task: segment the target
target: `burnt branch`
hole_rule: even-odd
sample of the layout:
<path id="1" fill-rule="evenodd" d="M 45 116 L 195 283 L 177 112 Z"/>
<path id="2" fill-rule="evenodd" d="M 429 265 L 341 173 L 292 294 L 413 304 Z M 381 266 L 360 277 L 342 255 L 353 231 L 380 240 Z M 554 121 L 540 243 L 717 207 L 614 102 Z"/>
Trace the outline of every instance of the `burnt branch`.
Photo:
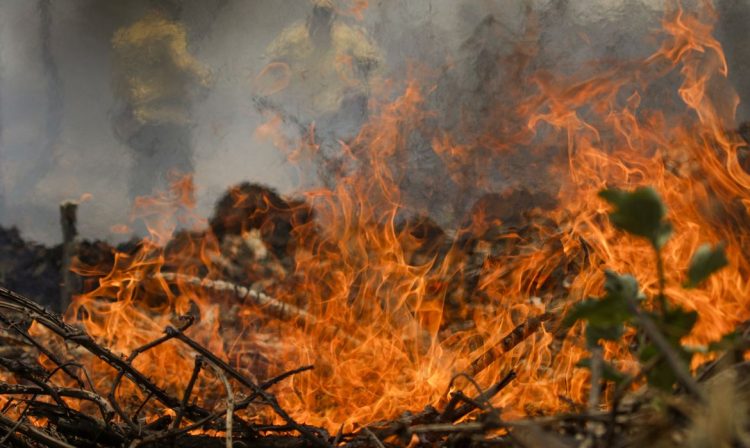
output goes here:
<path id="1" fill-rule="evenodd" d="M 36 385 L 27 385 L 0 383 L 0 395 L 50 395 L 51 390 L 59 397 L 66 397 L 89 401 L 95 403 L 100 409 L 103 417 L 105 421 L 111 418 L 115 412 L 108 400 L 92 392 L 83 389 L 60 387 L 53 387 L 47 388 Z"/>
<path id="2" fill-rule="evenodd" d="M 64 322 L 60 316 L 40 306 L 31 300 L 0 286 L 0 307 L 9 310 L 23 314 L 34 320 L 60 337 L 85 349 L 119 371 L 146 392 L 151 394 L 168 408 L 177 409 L 180 405 L 180 400 L 173 397 L 154 383 L 124 359 L 98 343 L 81 328 L 74 327 Z M 208 413 L 191 405 L 186 411 L 186 414 L 197 418 L 205 417 Z"/>
<path id="3" fill-rule="evenodd" d="M 311 432 L 308 428 L 301 425 L 294 420 L 278 403 L 277 399 L 265 390 L 259 385 L 255 383 L 198 343 L 179 330 L 173 327 L 167 327 L 166 333 L 173 336 L 203 356 L 210 362 L 236 380 L 253 391 L 253 393 L 259 397 L 272 408 L 277 415 L 315 446 L 327 447 L 328 444 Z"/>
<path id="4" fill-rule="evenodd" d="M 232 439 L 233 426 L 236 426 L 236 439 L 260 437 L 256 427 L 233 415 L 259 399 L 274 410 L 286 423 L 283 432 L 296 431 L 312 446 L 327 446 L 328 434 L 323 430 L 298 423 L 281 407 L 276 399 L 267 389 L 295 374 L 309 370 L 313 366 L 306 366 L 285 372 L 260 384 L 255 383 L 184 333 L 192 323 L 191 318 L 178 328 L 167 327 L 163 336 L 135 349 L 127 358 L 122 358 L 99 344 L 83 330 L 65 323 L 59 315 L 41 307 L 29 299 L 0 286 L 0 308 L 19 314 L 37 322 L 65 341 L 78 345 L 105 362 L 117 372 L 106 398 L 92 390 L 86 390 L 80 377 L 67 370 L 73 364 L 63 362 L 41 343 L 7 318 L 2 320 L 42 353 L 48 356 L 57 365 L 50 373 L 40 367 L 9 358 L 0 358 L 0 366 L 31 384 L 14 384 L 0 383 L 0 395 L 22 396 L 19 403 L 27 402 L 17 421 L 10 418 L 6 414 L 13 401 L 9 401 L 0 419 L 0 429 L 4 429 L 2 440 L 21 446 L 31 446 L 24 439 L 29 439 L 42 446 L 71 448 L 75 440 L 98 441 L 106 446 L 120 446 L 128 440 L 134 441 L 134 446 L 151 446 L 161 440 L 181 441 L 194 439 L 187 433 L 225 416 L 225 426 L 219 428 L 227 433 L 226 441 Z M 198 353 L 193 372 L 180 400 L 169 395 L 131 364 L 139 355 L 172 339 L 182 342 Z M 190 398 L 204 362 L 209 362 L 227 387 L 229 405 L 223 410 L 211 411 L 190 403 Z M 132 419 L 125 413 L 117 399 L 117 388 L 124 378 L 128 378 L 148 394 Z M 178 413 L 174 422 L 170 416 L 165 416 L 143 427 L 135 423 L 136 416 L 152 396 Z M 91 402 L 101 411 L 101 420 L 69 408 L 62 397 Z M 58 370 L 65 370 L 80 387 L 59 387 L 48 382 Z M 235 380 L 252 391 L 251 395 L 242 400 L 235 400 L 228 378 Z M 48 432 L 24 420 L 27 414 L 45 418 L 54 430 Z M 110 423 L 115 414 L 126 424 L 125 428 Z M 53 398 L 53 403 L 35 401 L 39 395 Z M 192 423 L 186 427 L 178 428 L 183 419 L 189 419 Z M 273 427 L 265 427 L 264 432 L 283 431 Z"/>
<path id="5" fill-rule="evenodd" d="M 544 314 L 530 318 L 516 327 L 507 335 L 502 339 L 498 345 L 491 347 L 481 355 L 472 361 L 467 373 L 471 376 L 475 376 L 481 372 L 516 346 L 532 335 L 541 327 L 542 323 L 552 319 L 554 316 L 550 313 L 544 313 Z"/>

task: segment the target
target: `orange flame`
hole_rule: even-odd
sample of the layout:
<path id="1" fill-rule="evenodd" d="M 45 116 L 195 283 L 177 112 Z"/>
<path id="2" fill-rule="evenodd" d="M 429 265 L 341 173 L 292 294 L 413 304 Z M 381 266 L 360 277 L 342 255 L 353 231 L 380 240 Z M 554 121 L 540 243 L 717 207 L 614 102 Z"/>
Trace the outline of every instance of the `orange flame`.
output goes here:
<path id="1" fill-rule="evenodd" d="M 750 176 L 739 164 L 736 151 L 745 144 L 732 130 L 737 98 L 726 80 L 727 65 L 719 43 L 711 36 L 712 9 L 705 7 L 702 15 L 674 7 L 663 24 L 663 45 L 643 61 L 622 61 L 615 67 L 588 66 L 567 77 L 539 71 L 511 94 L 517 101 L 497 105 L 478 131 L 463 126 L 457 134 L 434 128 L 428 79 L 411 78 L 398 99 L 373 105 L 370 119 L 344 150 L 354 169 L 338 173 L 334 187 L 304 192 L 316 220 L 292 221 L 294 272 L 267 291 L 280 301 L 305 311 L 293 321 L 276 322 L 255 306 L 239 304 L 183 280 L 166 281 L 162 271 L 220 280 L 220 244 L 211 233 L 175 232 L 179 225 L 201 225 L 191 213 L 193 184 L 188 178 L 177 179 L 170 193 L 137 201 L 137 216 L 145 220 L 151 234 L 134 254 L 116 253 L 110 269 L 78 267 L 82 274 L 101 275 L 97 289 L 76 298 L 66 316 L 100 341 L 123 355 L 155 338 L 182 313 L 198 317 L 187 333 L 248 374 L 265 376 L 310 363 L 316 368 L 275 387 L 281 405 L 300 421 L 334 429 L 386 419 L 444 400 L 455 374 L 469 370 L 474 360 L 496 347 L 516 326 L 544 313 L 560 314 L 572 303 L 602 291 L 604 267 L 635 274 L 646 293 L 656 290 L 656 265 L 645 245 L 615 230 L 606 220 L 607 206 L 595 197 L 601 187 L 654 185 L 667 203 L 676 234 L 663 251 L 669 300 L 699 312 L 699 321 L 686 343 L 707 345 L 750 316 L 747 304 L 750 242 L 742 224 L 750 212 Z M 469 223 L 449 236 L 432 230 L 423 209 L 408 202 L 401 184 L 408 179 L 408 152 L 414 135 L 425 136 L 457 185 L 485 192 L 492 188 L 491 176 L 518 147 L 566 148 L 565 161 L 538 168 L 538 174 L 560 183 L 556 206 L 552 211 L 530 210 L 527 231 L 502 227 L 504 221 L 481 207 L 475 209 Z M 536 332 L 475 374 L 485 387 L 515 368 L 519 377 L 494 400 L 508 418 L 530 413 L 551 413 L 566 409 L 569 401 L 582 402 L 588 373 L 574 366 L 586 352 L 578 326 L 564 339 L 551 324 L 544 324 Z M 191 373 L 194 354 L 184 347 L 169 342 L 139 356 L 134 364 L 176 396 L 183 390 Z M 690 256 L 702 242 L 726 240 L 730 265 L 697 290 L 684 290 L 680 286 Z M 283 134 L 281 117 L 274 116 L 255 135 L 272 140 L 296 161 L 315 153 L 314 130 L 297 145 Z M 678 77 L 681 103 L 664 107 L 647 106 L 654 84 Z M 604 356 L 628 371 L 636 368 L 625 343 L 607 343 Z M 98 388 L 106 389 L 116 373 L 97 359 L 86 359 Z M 223 387 L 209 375 L 201 375 L 199 401 L 219 400 Z M 135 407 L 146 397 L 125 379 L 117 393 Z M 251 355 L 259 351 L 268 362 L 263 370 Z M 273 418 L 250 408 L 248 418 Z M 523 60 L 535 54 L 526 48 Z"/>

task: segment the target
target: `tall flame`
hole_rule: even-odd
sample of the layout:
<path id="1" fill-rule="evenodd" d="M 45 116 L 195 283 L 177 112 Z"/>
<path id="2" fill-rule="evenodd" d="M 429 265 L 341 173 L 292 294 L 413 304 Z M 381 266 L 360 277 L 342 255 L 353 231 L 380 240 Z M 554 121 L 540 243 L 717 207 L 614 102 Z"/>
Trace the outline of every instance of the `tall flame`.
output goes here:
<path id="1" fill-rule="evenodd" d="M 182 313 L 198 317 L 187 333 L 250 375 L 270 375 L 309 363 L 316 368 L 275 387 L 281 405 L 300 421 L 335 429 L 389 418 L 444 400 L 456 373 L 470 371 L 486 387 L 514 368 L 519 376 L 495 401 L 507 417 L 559 411 L 583 399 L 588 372 L 575 366 L 585 352 L 580 327 L 564 338 L 546 323 L 518 345 L 477 369 L 473 363 L 520 324 L 549 312 L 557 316 L 578 300 L 601 293 L 604 267 L 634 274 L 647 292 L 656 290 L 656 261 L 643 244 L 615 230 L 606 219 L 607 207 L 595 195 L 603 187 L 655 186 L 667 203 L 676 234 L 663 251 L 669 300 L 699 313 L 699 321 L 686 343 L 706 345 L 750 317 L 747 303 L 750 243 L 745 225 L 750 214 L 750 175 L 738 164 L 737 151 L 745 144 L 733 130 L 737 98 L 727 81 L 727 64 L 720 45 L 712 35 L 713 9 L 704 5 L 697 14 L 674 5 L 663 22 L 663 44 L 646 60 L 587 65 L 577 73 L 565 76 L 539 71 L 509 87 L 513 102 L 494 105 L 479 125 L 462 124 L 452 131 L 435 126 L 440 111 L 430 109 L 430 98 L 438 87 L 415 69 L 400 95 L 391 101 L 373 101 L 370 118 L 354 140 L 342 145 L 342 169 L 336 170 L 334 186 L 303 192 L 316 219 L 292 221 L 294 272 L 267 292 L 280 301 L 306 312 L 291 320 L 276 321 L 254 305 L 233 303 L 187 281 L 167 281 L 162 271 L 220 280 L 220 243 L 191 214 L 193 185 L 187 177 L 178 181 L 170 193 L 137 204 L 152 233 L 133 254 L 117 253 L 109 269 L 79 267 L 80 273 L 101 276 L 98 287 L 76 298 L 66 316 L 116 352 L 125 354 L 155 338 Z M 537 169 L 560 185 L 554 208 L 528 212 L 528 228 L 521 232 L 480 206 L 465 223 L 449 235 L 431 232 L 426 207 L 414 206 L 404 187 L 410 176 L 409 150 L 416 138 L 429 142 L 457 187 L 485 191 L 491 187 L 491 173 L 524 148 L 565 148 L 565 156 Z M 134 365 L 177 396 L 191 375 L 194 355 L 185 347 L 168 343 L 140 355 Z M 689 257 L 702 242 L 726 241 L 730 266 L 711 278 L 703 288 L 689 291 L 680 287 Z M 274 117 L 256 133 L 277 143 L 296 161 L 315 156 L 314 128 L 297 146 L 281 131 L 281 117 Z M 96 387 L 106 390 L 116 373 L 97 359 L 86 359 Z M 635 368 L 625 344 L 608 344 L 605 356 L 627 370 Z M 206 373 L 199 383 L 201 401 L 220 399 L 222 387 Z M 126 378 L 116 392 L 136 407 L 146 397 Z M 516 62 L 523 66 L 536 52 L 522 45 Z M 241 355 L 259 350 L 269 363 L 267 369 L 259 368 L 258 358 Z M 178 218 L 196 229 L 174 235 Z M 676 79 L 679 83 L 674 101 L 663 91 Z M 252 408 L 248 416 L 265 416 Z"/>

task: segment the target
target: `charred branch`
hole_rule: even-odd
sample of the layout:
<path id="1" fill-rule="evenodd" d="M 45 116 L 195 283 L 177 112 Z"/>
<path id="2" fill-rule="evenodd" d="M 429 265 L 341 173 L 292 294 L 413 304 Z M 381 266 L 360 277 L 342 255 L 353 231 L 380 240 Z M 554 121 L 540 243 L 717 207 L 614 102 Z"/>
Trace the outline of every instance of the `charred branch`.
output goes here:
<path id="1" fill-rule="evenodd" d="M 62 231 L 63 242 L 62 249 L 61 276 L 62 280 L 61 285 L 61 294 L 59 308 L 61 312 L 67 309 L 72 299 L 74 293 L 80 289 L 77 276 L 71 271 L 72 262 L 77 250 L 77 235 L 78 237 L 76 217 L 78 203 L 67 201 L 60 204 L 60 219 Z"/>

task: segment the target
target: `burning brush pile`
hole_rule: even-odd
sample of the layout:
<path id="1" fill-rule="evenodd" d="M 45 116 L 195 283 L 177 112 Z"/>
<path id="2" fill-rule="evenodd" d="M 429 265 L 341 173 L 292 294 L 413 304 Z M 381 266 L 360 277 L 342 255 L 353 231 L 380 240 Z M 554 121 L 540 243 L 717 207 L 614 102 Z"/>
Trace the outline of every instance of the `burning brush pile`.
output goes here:
<path id="1" fill-rule="evenodd" d="M 583 65 L 576 73 L 556 74 L 535 67 L 533 49 L 520 47 L 503 61 L 513 82 L 500 85 L 507 100 L 472 109 L 480 99 L 450 101 L 458 110 L 435 110 L 436 97 L 450 94 L 451 76 L 415 68 L 404 86 L 392 85 L 388 101 L 370 100 L 369 117 L 354 138 L 341 143 L 335 159 L 314 126 L 298 128 L 300 136 L 290 136 L 288 118 L 271 108 L 257 136 L 270 139 L 294 161 L 324 166 L 329 187 L 310 189 L 291 200 L 257 184 L 238 184 L 221 199 L 210 221 L 195 215 L 192 178 L 176 177 L 170 191 L 136 201 L 135 216 L 146 224 L 150 237 L 117 250 L 104 244 L 79 243 L 72 269 L 81 279 L 81 288 L 62 317 L 9 290 L 0 288 L 3 348 L 0 354 L 0 445 L 21 447 L 300 446 L 545 446 L 750 446 L 750 408 L 747 363 L 750 284 L 750 176 L 744 161 L 746 144 L 733 120 L 737 99 L 727 81 L 727 66 L 720 44 L 712 36 L 710 8 L 694 12 L 669 10 L 654 53 L 645 59 Z M 496 189 L 494 175 L 513 172 L 523 181 Z M 430 181 L 433 195 L 415 196 L 413 183 Z M 425 152 L 439 169 L 424 173 Z"/>

